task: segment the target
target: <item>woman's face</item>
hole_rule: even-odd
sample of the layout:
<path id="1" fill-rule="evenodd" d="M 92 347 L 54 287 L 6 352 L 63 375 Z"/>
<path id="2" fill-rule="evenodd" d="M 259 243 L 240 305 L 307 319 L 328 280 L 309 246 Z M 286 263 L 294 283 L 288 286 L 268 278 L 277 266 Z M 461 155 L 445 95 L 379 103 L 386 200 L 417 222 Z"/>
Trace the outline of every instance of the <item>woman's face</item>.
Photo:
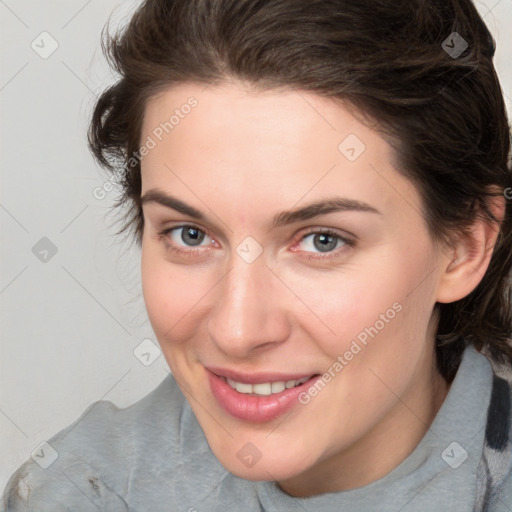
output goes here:
<path id="1" fill-rule="evenodd" d="M 439 406 L 435 384 L 441 381 L 435 369 L 432 312 L 447 257 L 433 244 L 421 215 L 420 197 L 414 186 L 393 168 L 393 151 L 381 137 L 331 100 L 301 91 L 251 92 L 235 82 L 221 86 L 181 85 L 153 98 L 147 105 L 143 126 L 142 186 L 144 225 L 142 248 L 143 293 L 150 321 L 170 368 L 190 404 L 216 457 L 232 473 L 248 480 L 277 480 L 290 494 L 305 494 L 358 486 L 384 475 L 408 455 L 420 440 Z"/>

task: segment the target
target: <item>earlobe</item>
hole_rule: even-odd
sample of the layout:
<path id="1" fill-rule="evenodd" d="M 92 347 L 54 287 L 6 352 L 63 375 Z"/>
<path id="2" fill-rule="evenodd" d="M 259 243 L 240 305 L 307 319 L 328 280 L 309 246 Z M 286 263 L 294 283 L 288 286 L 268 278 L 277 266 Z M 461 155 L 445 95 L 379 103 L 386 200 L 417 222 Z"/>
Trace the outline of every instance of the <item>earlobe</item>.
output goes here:
<path id="1" fill-rule="evenodd" d="M 478 218 L 467 233 L 459 235 L 450 247 L 444 250 L 441 263 L 444 269 L 441 274 L 437 292 L 436 301 L 442 303 L 451 303 L 466 297 L 478 286 L 488 268 L 500 230 L 501 223 L 505 214 L 505 198 L 501 195 L 492 197 L 488 203 L 488 207 L 499 222 L 499 224 L 488 219 Z"/>

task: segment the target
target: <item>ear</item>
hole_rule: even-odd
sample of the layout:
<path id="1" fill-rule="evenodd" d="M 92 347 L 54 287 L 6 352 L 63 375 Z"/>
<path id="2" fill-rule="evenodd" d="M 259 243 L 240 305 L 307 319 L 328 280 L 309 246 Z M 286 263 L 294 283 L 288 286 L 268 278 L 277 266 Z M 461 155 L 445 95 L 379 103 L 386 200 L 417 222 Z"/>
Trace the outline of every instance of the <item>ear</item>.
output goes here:
<path id="1" fill-rule="evenodd" d="M 486 219 L 479 219 L 472 225 L 467 234 L 459 235 L 448 248 L 443 251 L 443 257 L 441 263 L 443 267 L 437 291 L 436 301 L 442 303 L 451 303 L 466 297 L 475 289 L 482 279 L 489 265 L 505 213 L 506 204 L 504 194 L 489 197 L 487 206 L 498 220 L 499 224 Z"/>

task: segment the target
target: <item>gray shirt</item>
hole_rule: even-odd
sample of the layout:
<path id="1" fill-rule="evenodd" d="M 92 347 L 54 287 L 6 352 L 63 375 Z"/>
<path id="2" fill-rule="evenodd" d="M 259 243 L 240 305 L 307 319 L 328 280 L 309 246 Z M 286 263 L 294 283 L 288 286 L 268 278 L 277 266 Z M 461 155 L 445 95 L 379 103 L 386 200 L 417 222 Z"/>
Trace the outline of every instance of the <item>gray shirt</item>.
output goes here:
<path id="1" fill-rule="evenodd" d="M 4 507 L 7 512 L 30 511 L 46 512 L 77 511 L 84 512 L 102 510 L 111 512 L 130 511 L 135 512 L 280 511 L 412 512 L 427 511 L 473 512 L 512 512 L 512 462 L 510 406 L 510 387 L 506 380 L 497 379 L 489 360 L 472 347 L 467 347 L 460 366 L 445 401 L 428 431 L 414 450 L 401 464 L 381 479 L 357 489 L 305 498 L 295 498 L 283 493 L 274 482 L 250 482 L 238 478 L 226 471 L 214 456 L 191 409 L 172 376 L 166 377 L 157 388 L 132 406 L 120 410 L 108 401 L 97 402 L 89 407 L 78 420 L 49 440 L 40 461 L 29 459 L 11 478 L 6 488 Z"/>

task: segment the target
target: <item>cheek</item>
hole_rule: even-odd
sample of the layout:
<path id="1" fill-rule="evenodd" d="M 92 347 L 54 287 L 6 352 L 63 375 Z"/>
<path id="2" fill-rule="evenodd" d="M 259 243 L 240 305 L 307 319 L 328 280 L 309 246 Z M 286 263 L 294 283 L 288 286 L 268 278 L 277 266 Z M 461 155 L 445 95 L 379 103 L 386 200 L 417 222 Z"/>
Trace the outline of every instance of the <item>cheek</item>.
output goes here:
<path id="1" fill-rule="evenodd" d="M 141 268 L 142 290 L 148 317 L 160 345 L 168 344 L 171 340 L 178 341 L 188 338 L 196 324 L 192 319 L 200 308 L 201 300 L 205 294 L 204 278 L 198 270 L 192 271 L 166 261 L 161 254 L 156 254 L 156 250 L 146 250 L 143 247 L 141 259 Z"/>
<path id="2" fill-rule="evenodd" d="M 291 287 L 300 297 L 304 297 L 310 311 L 303 323 L 303 327 L 308 330 L 312 338 L 320 341 L 323 351 L 333 359 L 351 349 L 355 340 L 362 348 L 374 345 L 380 350 L 386 349 L 391 351 L 401 349 L 411 339 L 424 336 L 433 304 L 433 280 L 428 278 L 433 269 L 426 250 L 417 247 L 416 253 L 403 251 L 395 247 L 390 247 L 385 251 L 380 252 L 379 256 L 345 269 L 336 274 L 332 273 L 322 275 L 316 274 L 310 278 L 296 275 Z M 379 341 L 385 341 L 385 347 Z"/>

